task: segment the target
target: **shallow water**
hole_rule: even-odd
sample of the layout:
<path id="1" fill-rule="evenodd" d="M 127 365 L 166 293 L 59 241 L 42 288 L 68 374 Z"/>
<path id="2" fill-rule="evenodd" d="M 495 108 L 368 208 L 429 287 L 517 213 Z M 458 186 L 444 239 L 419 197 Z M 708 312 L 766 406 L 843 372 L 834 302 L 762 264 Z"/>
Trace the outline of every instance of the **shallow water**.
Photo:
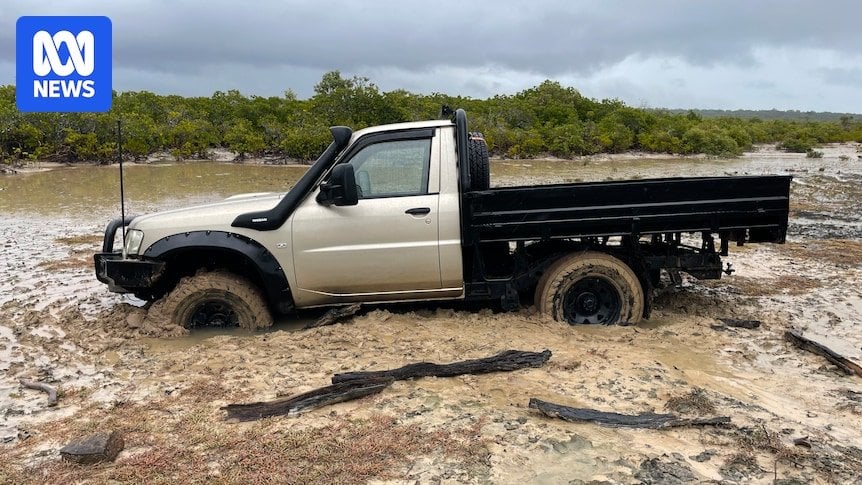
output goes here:
<path id="1" fill-rule="evenodd" d="M 306 325 L 312 323 L 323 314 L 324 310 L 304 312 L 299 315 L 292 314 L 278 318 L 271 327 L 265 329 L 253 331 L 237 327 L 204 327 L 198 328 L 184 336 L 168 339 L 161 337 L 150 337 L 138 339 L 146 345 L 152 353 L 163 353 L 189 349 L 189 348 L 203 343 L 212 337 L 219 336 L 251 337 L 259 335 L 273 334 L 279 332 L 297 332 L 303 330 Z"/>
<path id="2" fill-rule="evenodd" d="M 615 159 L 547 160 L 494 160 L 491 165 L 492 186 L 502 186 L 654 178 L 661 177 L 787 174 L 794 176 L 792 200 L 799 224 L 817 223 L 833 232 L 861 233 L 859 215 L 862 211 L 862 164 L 854 146 L 842 145 L 822 149 L 826 154 L 822 159 L 807 159 L 803 154 L 789 154 L 772 150 L 758 151 L 737 159 L 694 159 L 639 157 Z M 129 215 L 219 200 L 230 195 L 252 192 L 282 192 L 288 190 L 308 168 L 304 166 L 245 165 L 213 162 L 196 162 L 175 164 L 127 165 L 125 171 L 126 210 Z M 10 215 L 24 215 L 29 217 L 62 215 L 66 218 L 105 223 L 105 218 L 119 213 L 119 171 L 117 166 L 82 165 L 41 172 L 0 176 L 0 218 Z"/>
<path id="3" fill-rule="evenodd" d="M 72 291 L 114 300 L 93 277 L 88 254 L 99 249 L 97 244 L 71 246 L 58 242 L 58 238 L 77 235 L 99 235 L 108 221 L 120 215 L 118 166 L 83 165 L 39 172 L 0 176 L 0 305 L 12 299 L 35 301 L 38 307 L 44 307 Z M 856 154 L 857 146 L 842 145 L 825 148 L 823 159 L 808 159 L 799 154 L 787 154 L 771 150 L 752 153 L 741 158 L 728 160 L 637 157 L 624 159 L 540 160 L 496 160 L 491 163 L 492 184 L 496 186 L 679 176 L 791 174 L 795 177 L 792 185 L 790 239 L 825 238 L 861 238 L 862 233 L 862 162 Z M 308 168 L 303 166 L 245 165 L 213 162 L 175 164 L 129 165 L 125 167 L 126 214 L 139 214 L 214 201 L 240 193 L 288 190 Z M 44 268 L 45 261 L 64 263 L 63 259 L 76 258 L 81 271 L 59 272 Z"/>
<path id="4" fill-rule="evenodd" d="M 288 190 L 306 170 L 305 166 L 244 165 L 211 162 L 176 164 L 128 165 L 124 167 L 126 205 L 127 213 L 134 214 L 216 200 L 239 193 L 258 192 L 282 192 Z M 0 177 L 0 214 L 17 213 L 51 215 L 62 213 L 71 216 L 88 216 L 94 213 L 119 213 L 119 166 L 102 166 L 84 165 L 47 171 Z"/>

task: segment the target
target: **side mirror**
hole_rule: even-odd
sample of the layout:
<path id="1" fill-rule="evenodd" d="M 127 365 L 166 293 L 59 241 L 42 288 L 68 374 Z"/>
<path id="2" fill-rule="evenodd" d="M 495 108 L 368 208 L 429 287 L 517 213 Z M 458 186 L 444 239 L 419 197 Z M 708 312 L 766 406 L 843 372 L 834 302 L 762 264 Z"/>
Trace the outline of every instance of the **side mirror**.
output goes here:
<path id="1" fill-rule="evenodd" d="M 349 164 L 343 163 L 335 166 L 332 170 L 327 180 L 320 185 L 320 191 L 316 199 L 317 202 L 323 205 L 349 206 L 358 204 L 358 192 L 355 179 L 355 175 L 353 166 Z"/>

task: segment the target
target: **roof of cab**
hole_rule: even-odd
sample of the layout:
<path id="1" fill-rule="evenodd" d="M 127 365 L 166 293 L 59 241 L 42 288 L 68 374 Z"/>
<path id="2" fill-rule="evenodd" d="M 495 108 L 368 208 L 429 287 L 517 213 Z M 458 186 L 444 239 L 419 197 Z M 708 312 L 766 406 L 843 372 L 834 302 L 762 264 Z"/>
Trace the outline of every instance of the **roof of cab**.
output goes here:
<path id="1" fill-rule="evenodd" d="M 434 120 L 414 122 L 399 123 L 374 126 L 359 130 L 353 133 L 350 142 L 351 144 L 360 137 L 365 135 L 378 132 L 403 130 L 419 128 L 432 128 L 448 126 L 454 126 L 454 124 L 451 120 L 445 119 L 443 120 Z"/>

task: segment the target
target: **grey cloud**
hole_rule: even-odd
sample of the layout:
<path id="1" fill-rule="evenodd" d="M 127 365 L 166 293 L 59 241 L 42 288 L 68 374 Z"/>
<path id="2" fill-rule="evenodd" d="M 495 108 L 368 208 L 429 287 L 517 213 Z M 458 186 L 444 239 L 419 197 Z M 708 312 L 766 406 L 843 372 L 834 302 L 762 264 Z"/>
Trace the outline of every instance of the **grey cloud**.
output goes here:
<path id="1" fill-rule="evenodd" d="M 258 66 L 293 65 L 325 70 L 336 68 L 350 70 L 362 65 L 389 66 L 418 70 L 435 65 L 471 66 L 492 63 L 511 69 L 557 74 L 564 72 L 589 72 L 636 54 L 682 58 L 693 64 L 752 62 L 752 46 L 801 46 L 858 52 L 862 39 L 857 19 L 862 18 L 862 3 L 855 1 L 830 2 L 829 8 L 814 2 L 732 0 L 720 2 L 661 0 L 649 2 L 591 2 L 558 0 L 529 2 L 477 1 L 467 3 L 451 0 L 432 2 L 383 1 L 317 3 L 290 1 L 246 2 L 219 0 L 207 2 L 151 1 L 105 3 L 97 10 L 113 18 L 116 65 L 168 72 L 197 72 L 202 64 L 234 63 Z M 94 8 L 76 2 L 61 8 L 17 1 L 4 9 L 14 15 L 34 12 L 93 13 Z M 11 29 L 1 29 L 0 45 L 11 41 Z M 1 55 L 12 54 L 5 48 Z"/>
<path id="2" fill-rule="evenodd" d="M 825 83 L 837 85 L 862 87 L 862 69 L 858 68 L 832 67 L 830 68 L 823 68 L 819 70 L 819 76 Z"/>
<path id="3" fill-rule="evenodd" d="M 763 72 L 763 65 L 772 61 L 759 54 L 764 51 L 829 52 L 832 59 L 853 59 L 850 63 L 817 64 L 820 85 L 843 78 L 861 88 L 852 71 L 860 66 L 862 2 L 851 0 L 824 2 L 785 0 L 679 0 L 627 1 L 574 0 L 516 1 L 512 0 L 362 1 L 318 2 L 291 0 L 238 1 L 144 0 L 121 2 L 4 0 L 0 13 L 0 84 L 13 82 L 14 22 L 19 15 L 98 14 L 113 18 L 115 86 L 119 90 L 146 89 L 183 94 L 208 94 L 215 90 L 237 88 L 247 93 L 271 95 L 290 87 L 306 97 L 322 72 L 333 69 L 369 76 L 382 87 L 446 92 L 477 96 L 522 89 L 546 78 L 582 83 L 601 96 L 618 97 L 635 104 L 652 103 L 679 95 L 676 106 L 726 100 L 735 92 L 716 97 L 713 83 L 698 71 L 737 76 L 757 71 L 757 76 L 739 83 L 738 99 L 783 105 L 790 97 L 777 98 L 779 92 L 792 93 L 798 101 L 833 105 L 796 92 L 811 87 L 813 73 Z M 632 63 L 632 59 L 656 64 L 646 78 L 620 80 L 614 68 Z M 677 83 L 667 95 L 654 95 L 655 88 Z M 830 68 L 849 70 L 844 78 Z"/>
<path id="4" fill-rule="evenodd" d="M 768 80 L 759 79 L 755 80 L 745 83 L 747 87 L 758 90 L 771 90 L 777 87 L 776 83 Z"/>

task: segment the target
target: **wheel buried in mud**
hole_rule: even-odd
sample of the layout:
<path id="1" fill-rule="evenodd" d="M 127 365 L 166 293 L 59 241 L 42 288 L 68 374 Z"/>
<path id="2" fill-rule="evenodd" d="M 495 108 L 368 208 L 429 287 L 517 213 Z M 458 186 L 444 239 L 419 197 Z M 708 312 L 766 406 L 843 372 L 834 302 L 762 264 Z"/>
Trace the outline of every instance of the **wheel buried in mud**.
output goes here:
<path id="1" fill-rule="evenodd" d="M 550 266 L 541 277 L 536 290 L 535 303 L 538 310 L 558 321 L 574 324 L 635 324 L 641 321 L 644 309 L 644 295 L 642 287 L 634 272 L 622 261 L 614 257 L 603 253 L 588 251 L 564 256 Z"/>
<path id="2" fill-rule="evenodd" d="M 187 328 L 221 326 L 229 327 L 236 326 L 252 330 L 272 326 L 273 320 L 265 301 L 258 288 L 245 278 L 226 272 L 201 272 L 193 276 L 182 278 L 174 289 L 152 307 L 148 317 L 168 319 L 175 324 Z"/>

